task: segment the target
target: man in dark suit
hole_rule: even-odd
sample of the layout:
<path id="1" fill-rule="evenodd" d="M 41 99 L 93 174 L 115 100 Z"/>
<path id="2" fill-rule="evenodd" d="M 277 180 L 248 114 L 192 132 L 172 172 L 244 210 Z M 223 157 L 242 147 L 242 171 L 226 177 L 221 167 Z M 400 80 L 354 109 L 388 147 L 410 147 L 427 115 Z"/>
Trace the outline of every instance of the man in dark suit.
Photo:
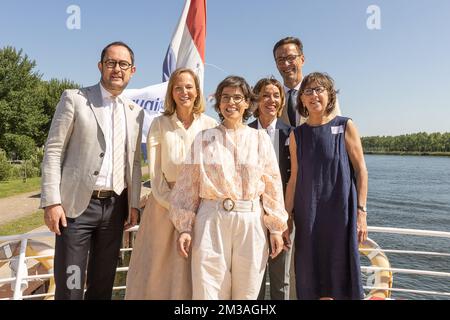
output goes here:
<path id="1" fill-rule="evenodd" d="M 135 71 L 133 51 L 123 42 L 114 42 L 104 48 L 98 66 L 101 76 L 100 83 L 90 87 L 64 91 L 54 114 L 46 145 L 42 168 L 41 208 L 45 210 L 44 219 L 49 229 L 56 234 L 54 269 L 56 288 L 55 299 L 111 299 L 111 295 L 124 227 L 131 227 L 137 223 L 141 183 L 140 147 L 143 115 L 143 110 L 137 105 L 122 94 Z M 83 293 L 87 269 L 87 291 Z"/>
<path id="2" fill-rule="evenodd" d="M 287 37 L 280 40 L 274 45 L 273 54 L 277 68 L 283 79 L 284 87 L 284 91 L 286 98 L 286 104 L 281 113 L 280 118 L 286 123 L 294 127 L 298 126 L 306 121 L 306 118 L 302 117 L 301 116 L 297 109 L 298 90 L 299 90 L 303 77 L 303 66 L 305 62 L 305 57 L 303 51 L 303 45 L 299 38 L 293 37 Z M 336 114 L 340 115 L 341 113 L 338 101 L 336 101 L 336 108 L 334 109 L 332 114 Z"/>
<path id="3" fill-rule="evenodd" d="M 254 88 L 254 92 L 258 97 L 258 107 L 254 114 L 257 119 L 248 125 L 256 129 L 265 129 L 270 137 L 276 153 L 281 175 L 283 186 L 283 194 L 285 193 L 288 180 L 290 176 L 290 168 L 289 137 L 292 127 L 286 124 L 280 118 L 284 104 L 284 92 L 282 84 L 274 78 L 265 78 L 258 81 Z M 291 242 L 289 230 L 283 234 L 285 246 L 285 250 L 274 259 L 269 259 L 268 267 L 270 282 L 270 295 L 272 300 L 289 300 L 289 291 L 291 251 Z M 266 289 L 264 278 L 258 298 L 263 301 Z M 290 218 L 288 222 L 290 231 L 292 228 L 292 222 Z"/>

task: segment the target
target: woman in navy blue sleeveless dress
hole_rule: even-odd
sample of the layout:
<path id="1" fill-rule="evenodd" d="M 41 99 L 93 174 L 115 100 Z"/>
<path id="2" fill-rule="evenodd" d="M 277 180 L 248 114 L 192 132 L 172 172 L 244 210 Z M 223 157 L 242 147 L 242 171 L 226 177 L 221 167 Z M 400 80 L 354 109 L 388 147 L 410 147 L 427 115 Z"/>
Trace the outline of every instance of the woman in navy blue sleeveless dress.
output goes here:
<path id="1" fill-rule="evenodd" d="M 295 129 L 290 138 L 290 146 L 292 165 L 291 177 L 286 194 L 287 211 L 294 212 L 294 220 L 296 228 L 295 241 L 295 262 L 297 299 L 363 299 L 363 291 L 361 282 L 358 243 L 364 241 L 367 237 L 366 209 L 367 187 L 367 173 L 360 138 L 352 121 L 348 118 L 329 115 L 335 106 L 336 96 L 333 80 L 326 74 L 314 73 L 306 76 L 301 85 L 298 104 L 302 116 L 308 116 L 307 122 Z"/>

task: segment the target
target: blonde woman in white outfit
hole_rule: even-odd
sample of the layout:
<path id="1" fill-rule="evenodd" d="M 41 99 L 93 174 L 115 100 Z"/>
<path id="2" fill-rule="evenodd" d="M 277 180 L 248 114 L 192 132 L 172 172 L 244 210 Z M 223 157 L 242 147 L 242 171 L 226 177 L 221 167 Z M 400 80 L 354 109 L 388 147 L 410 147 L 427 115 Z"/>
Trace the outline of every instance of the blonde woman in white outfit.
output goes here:
<path id="1" fill-rule="evenodd" d="M 126 299 L 157 299 L 161 300 L 174 299 L 180 299 L 187 300 L 192 298 L 192 293 L 190 261 L 179 256 L 173 249 L 179 235 L 168 216 L 169 200 L 170 192 L 178 178 L 178 173 L 197 133 L 205 129 L 214 127 L 218 124 L 214 119 L 203 114 L 205 107 L 197 76 L 191 69 L 176 69 L 169 80 L 165 102 L 165 111 L 163 115 L 154 119 L 149 130 L 147 145 L 149 160 L 149 170 L 152 187 L 151 193 L 148 197 L 131 257 L 127 279 Z"/>
<path id="2" fill-rule="evenodd" d="M 215 93 L 216 103 L 215 107 L 223 123 L 214 129 L 205 130 L 198 134 L 191 147 L 191 154 L 186 159 L 171 195 L 169 215 L 180 234 L 177 245 L 177 249 L 180 255 L 186 258 L 192 253 L 193 299 L 257 299 L 269 253 L 266 230 L 270 230 L 270 239 L 273 250 L 270 255 L 274 259 L 283 249 L 282 233 L 287 227 L 287 213 L 284 208 L 282 183 L 275 153 L 269 137 L 265 131 L 251 128 L 242 123 L 249 118 L 253 95 L 248 83 L 242 77 L 230 76 L 220 83 Z"/>

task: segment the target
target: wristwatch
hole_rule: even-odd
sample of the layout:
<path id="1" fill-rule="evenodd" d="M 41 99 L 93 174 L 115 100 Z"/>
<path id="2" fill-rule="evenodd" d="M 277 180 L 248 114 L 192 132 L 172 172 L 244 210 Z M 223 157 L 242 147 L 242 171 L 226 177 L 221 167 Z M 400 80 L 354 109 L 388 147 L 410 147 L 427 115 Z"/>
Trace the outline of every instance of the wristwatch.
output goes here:
<path id="1" fill-rule="evenodd" d="M 357 209 L 361 210 L 363 212 L 367 213 L 367 207 L 362 205 L 357 205 Z"/>

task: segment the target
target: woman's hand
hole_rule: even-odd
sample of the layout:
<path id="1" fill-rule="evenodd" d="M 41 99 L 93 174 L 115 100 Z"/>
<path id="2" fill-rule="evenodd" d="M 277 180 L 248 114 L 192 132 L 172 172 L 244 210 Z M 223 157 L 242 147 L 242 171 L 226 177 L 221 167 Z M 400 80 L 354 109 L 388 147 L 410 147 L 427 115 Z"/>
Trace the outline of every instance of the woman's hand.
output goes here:
<path id="1" fill-rule="evenodd" d="M 273 260 L 283 249 L 283 239 L 281 234 L 270 234 L 270 240 L 272 251 L 270 255 L 270 256 Z"/>
<path id="2" fill-rule="evenodd" d="M 184 232 L 180 234 L 177 243 L 177 248 L 178 252 L 182 257 L 186 258 L 190 255 L 189 254 L 191 243 L 192 238 L 190 233 L 188 232 Z"/>
<path id="3" fill-rule="evenodd" d="M 358 209 L 357 214 L 357 231 L 358 243 L 360 244 L 366 240 L 368 236 L 367 225 L 367 213 L 363 211 Z"/>

